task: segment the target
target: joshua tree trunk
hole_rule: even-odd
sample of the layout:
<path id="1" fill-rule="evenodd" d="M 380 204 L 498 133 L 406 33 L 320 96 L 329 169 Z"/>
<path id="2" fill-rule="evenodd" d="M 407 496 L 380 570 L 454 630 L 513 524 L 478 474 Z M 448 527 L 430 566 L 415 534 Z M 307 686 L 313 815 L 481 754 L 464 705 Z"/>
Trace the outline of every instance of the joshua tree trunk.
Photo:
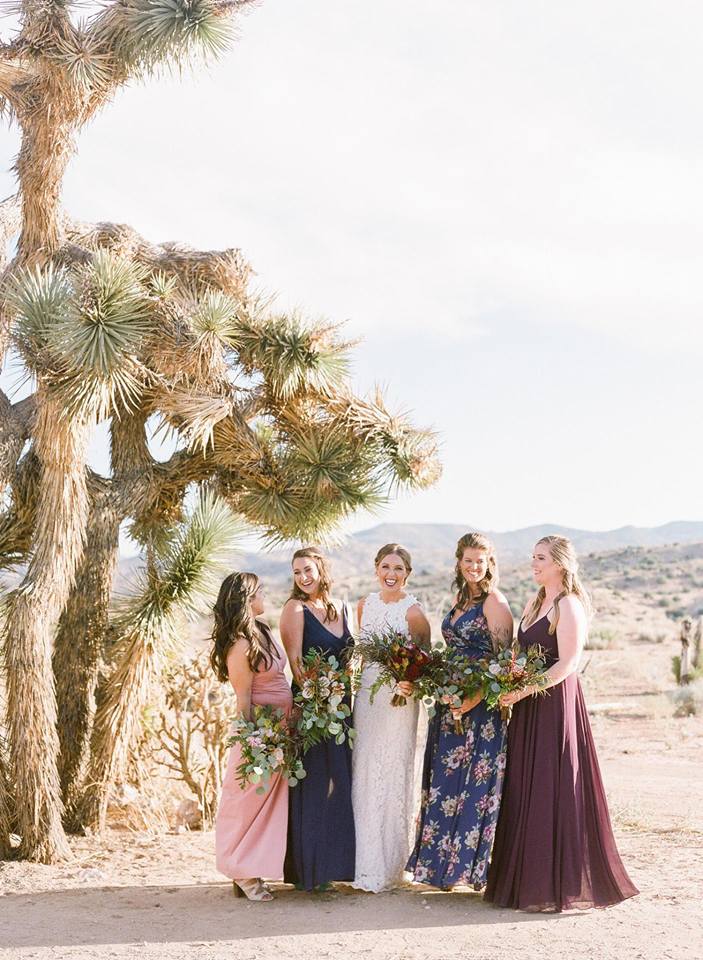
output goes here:
<path id="1" fill-rule="evenodd" d="M 68 430 L 48 396 L 42 396 L 33 437 L 41 466 L 34 537 L 35 549 L 23 582 L 10 598 L 5 635 L 5 645 L 10 753 L 17 803 L 18 824 L 22 839 L 21 852 L 25 858 L 49 863 L 70 854 L 61 822 L 63 809 L 57 763 L 59 743 L 56 728 L 57 712 L 52 666 L 52 642 L 57 623 L 69 595 L 82 552 L 88 509 L 85 468 L 87 425 L 74 422 Z"/>
<path id="2" fill-rule="evenodd" d="M 13 806 L 12 801 L 10 783 L 4 757 L 3 745 L 0 743 L 0 860 L 7 859 L 11 852 L 10 839 L 12 820 L 11 810 Z"/>
<path id="3" fill-rule="evenodd" d="M 63 800 L 65 808 L 64 825 L 68 832 L 80 832 L 81 826 L 76 808 L 87 763 L 95 706 L 95 693 L 104 653 L 109 621 L 109 605 L 119 548 L 119 518 L 109 494 L 102 494 L 91 511 L 84 555 L 68 602 L 59 622 L 53 661 L 57 692 L 59 740 L 60 744 L 59 773 Z"/>

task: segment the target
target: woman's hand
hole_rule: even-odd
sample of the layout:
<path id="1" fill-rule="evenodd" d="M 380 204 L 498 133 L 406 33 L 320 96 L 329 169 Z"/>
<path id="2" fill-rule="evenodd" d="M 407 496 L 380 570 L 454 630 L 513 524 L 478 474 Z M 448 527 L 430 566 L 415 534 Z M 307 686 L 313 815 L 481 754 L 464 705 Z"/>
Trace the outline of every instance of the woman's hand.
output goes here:
<path id="1" fill-rule="evenodd" d="M 396 685 L 395 692 L 407 698 L 412 697 L 414 689 L 414 683 L 407 681 L 399 681 Z"/>
<path id="2" fill-rule="evenodd" d="M 480 693 L 471 698 L 465 698 L 462 702 L 460 706 L 451 709 L 452 716 L 454 720 L 461 720 L 462 715 L 470 711 L 479 703 L 482 698 Z"/>
<path id="3" fill-rule="evenodd" d="M 535 688 L 533 686 L 529 686 L 520 691 L 515 691 L 501 694 L 499 698 L 499 705 L 502 707 L 508 707 L 512 706 L 521 700 L 531 695 L 535 692 Z"/>

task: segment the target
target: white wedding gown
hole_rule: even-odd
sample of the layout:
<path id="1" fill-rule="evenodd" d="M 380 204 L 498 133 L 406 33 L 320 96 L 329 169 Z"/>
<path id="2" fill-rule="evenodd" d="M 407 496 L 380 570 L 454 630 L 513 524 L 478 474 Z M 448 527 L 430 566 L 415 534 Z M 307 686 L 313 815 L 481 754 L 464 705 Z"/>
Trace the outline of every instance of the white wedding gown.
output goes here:
<path id="1" fill-rule="evenodd" d="M 378 674 L 377 665 L 364 667 L 353 711 L 356 736 L 353 750 L 352 798 L 356 839 L 355 888 L 372 892 L 389 889 L 403 881 L 403 873 L 414 841 L 415 821 L 419 805 L 421 751 L 417 752 L 419 704 L 410 698 L 405 706 L 391 706 L 393 691 L 389 686 L 381 686 L 370 704 L 369 691 Z M 405 613 L 418 601 L 410 595 L 395 603 L 385 604 L 377 592 L 366 597 L 360 626 L 362 634 L 391 628 L 409 634 Z M 426 714 L 422 710 L 422 727 L 426 730 Z"/>

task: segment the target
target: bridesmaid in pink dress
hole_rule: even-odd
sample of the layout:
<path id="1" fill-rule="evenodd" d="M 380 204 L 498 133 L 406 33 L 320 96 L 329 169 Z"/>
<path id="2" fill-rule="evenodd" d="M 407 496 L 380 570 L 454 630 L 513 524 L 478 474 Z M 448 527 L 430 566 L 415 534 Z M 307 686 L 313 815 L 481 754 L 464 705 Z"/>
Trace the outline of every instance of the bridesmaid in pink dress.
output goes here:
<path id="1" fill-rule="evenodd" d="M 255 784 L 242 789 L 234 773 L 241 760 L 241 749 L 235 745 L 230 751 L 216 823 L 216 861 L 218 870 L 233 880 L 233 889 L 237 896 L 246 895 L 250 900 L 269 901 L 274 896 L 261 878 L 282 879 L 286 846 L 288 811 L 288 784 L 281 775 L 272 778 L 266 792 L 258 795 Z M 258 618 L 264 613 L 263 589 L 256 575 L 249 573 L 233 573 L 224 580 L 214 609 L 215 619 L 211 665 L 222 682 L 230 681 L 236 693 L 238 713 L 249 718 L 252 705 L 272 705 L 290 713 L 292 702 L 291 688 L 284 674 L 285 656 L 274 640 L 269 627 Z"/>

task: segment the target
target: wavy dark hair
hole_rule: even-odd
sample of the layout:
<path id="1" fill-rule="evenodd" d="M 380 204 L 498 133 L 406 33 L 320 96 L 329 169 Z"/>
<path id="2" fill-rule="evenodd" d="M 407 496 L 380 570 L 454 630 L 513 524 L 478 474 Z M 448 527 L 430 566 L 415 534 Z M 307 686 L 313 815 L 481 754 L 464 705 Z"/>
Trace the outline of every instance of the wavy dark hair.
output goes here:
<path id="1" fill-rule="evenodd" d="M 499 580 L 497 559 L 495 548 L 489 538 L 478 532 L 469 532 L 460 538 L 457 544 L 455 553 L 456 561 L 453 585 L 457 592 L 457 603 L 460 608 L 466 609 L 472 605 L 483 602 L 493 590 L 497 588 Z M 461 560 L 466 549 L 479 549 L 487 553 L 487 572 L 483 579 L 476 585 L 479 589 L 479 597 L 472 597 L 468 584 L 461 570 Z"/>
<path id="2" fill-rule="evenodd" d="M 263 662 L 265 670 L 273 665 L 274 653 L 272 638 L 265 626 L 257 622 L 251 610 L 251 601 L 260 585 L 259 577 L 249 572 L 235 572 L 226 577 L 220 588 L 217 600 L 214 606 L 214 622 L 210 663 L 218 679 L 223 682 L 228 681 L 227 657 L 234 643 L 240 638 L 244 638 L 248 644 L 247 658 L 252 672 L 257 672 Z"/>
<path id="3" fill-rule="evenodd" d="M 297 549 L 293 555 L 291 563 L 298 559 L 304 559 L 308 558 L 314 561 L 318 568 L 320 576 L 318 595 L 325 607 L 326 613 L 326 620 L 329 622 L 338 620 L 338 612 L 330 598 L 332 582 L 327 560 L 317 547 L 311 546 Z M 297 599 L 305 602 L 311 598 L 300 588 L 294 580 L 290 595 L 290 599 Z"/>

